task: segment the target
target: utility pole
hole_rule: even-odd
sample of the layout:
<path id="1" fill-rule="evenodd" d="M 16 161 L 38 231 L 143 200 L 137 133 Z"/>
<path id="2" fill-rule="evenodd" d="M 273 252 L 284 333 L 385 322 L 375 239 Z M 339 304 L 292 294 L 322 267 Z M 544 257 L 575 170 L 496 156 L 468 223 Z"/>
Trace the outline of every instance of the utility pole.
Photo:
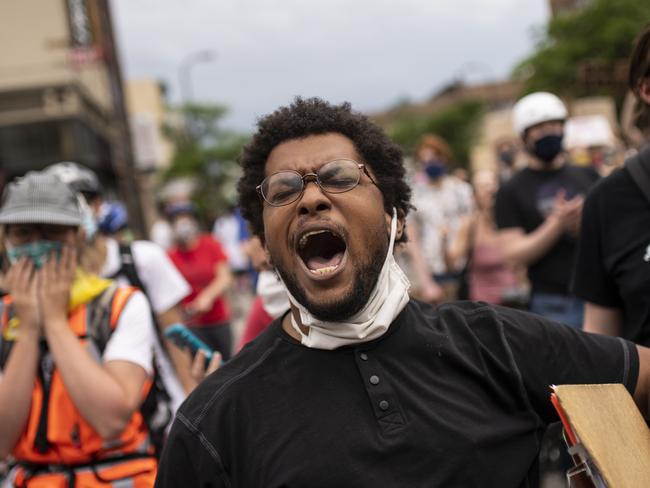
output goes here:
<path id="1" fill-rule="evenodd" d="M 133 153 L 133 148 L 124 94 L 121 70 L 114 36 L 109 4 L 108 0 L 96 0 L 100 19 L 102 40 L 101 45 L 104 61 L 107 67 L 107 72 L 113 105 L 112 120 L 113 118 L 112 165 L 118 178 L 118 187 L 121 195 L 128 209 L 129 225 L 137 238 L 143 238 L 148 236 L 148 231 L 145 224 L 140 197 L 140 191 Z"/>

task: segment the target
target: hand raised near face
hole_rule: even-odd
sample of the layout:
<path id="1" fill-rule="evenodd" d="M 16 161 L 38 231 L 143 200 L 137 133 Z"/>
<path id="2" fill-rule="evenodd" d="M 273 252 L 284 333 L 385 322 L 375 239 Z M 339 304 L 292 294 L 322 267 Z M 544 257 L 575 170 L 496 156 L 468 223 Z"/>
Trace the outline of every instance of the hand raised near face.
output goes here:
<path id="1" fill-rule="evenodd" d="M 13 264 L 3 279 L 3 287 L 11 296 L 15 314 L 19 320 L 21 330 L 35 330 L 40 332 L 42 325 L 38 296 L 37 291 L 39 284 L 39 278 L 35 272 L 33 264 L 30 259 L 23 257 L 17 263 Z"/>
<path id="2" fill-rule="evenodd" d="M 40 277 L 39 289 L 38 294 L 45 327 L 54 322 L 60 323 L 62 320 L 67 323 L 68 307 L 71 286 L 74 279 L 77 263 L 75 249 L 69 246 L 63 246 L 60 259 L 57 259 L 53 253 L 46 262 L 38 273 Z"/>
<path id="3" fill-rule="evenodd" d="M 582 216 L 582 212 L 584 201 L 584 197 L 576 197 L 568 202 L 571 204 L 569 210 L 568 208 L 567 215 L 565 221 L 565 226 L 566 232 L 575 237 L 579 234 L 581 224 Z"/>
<path id="4" fill-rule="evenodd" d="M 567 233 L 575 236 L 579 231 L 584 201 L 584 197 L 580 195 L 574 197 L 570 199 L 566 199 L 564 190 L 560 190 L 556 195 L 553 211 L 549 217 L 557 219 Z"/>

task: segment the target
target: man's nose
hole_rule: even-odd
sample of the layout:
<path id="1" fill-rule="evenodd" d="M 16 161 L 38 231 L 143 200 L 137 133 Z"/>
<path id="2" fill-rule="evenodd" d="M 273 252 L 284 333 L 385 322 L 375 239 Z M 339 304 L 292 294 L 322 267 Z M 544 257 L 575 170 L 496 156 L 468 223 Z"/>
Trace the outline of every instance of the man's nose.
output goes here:
<path id="1" fill-rule="evenodd" d="M 318 184 L 314 175 L 305 175 L 303 193 L 299 201 L 298 208 L 298 212 L 302 215 L 320 212 L 331 208 L 331 203 L 326 193 Z"/>

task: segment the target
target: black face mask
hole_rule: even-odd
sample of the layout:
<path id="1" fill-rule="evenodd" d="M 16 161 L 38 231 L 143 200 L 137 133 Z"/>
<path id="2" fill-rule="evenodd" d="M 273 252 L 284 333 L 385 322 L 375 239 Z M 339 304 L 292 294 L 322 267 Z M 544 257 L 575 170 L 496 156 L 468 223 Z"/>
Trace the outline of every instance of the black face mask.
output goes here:
<path id="1" fill-rule="evenodd" d="M 509 167 L 513 165 L 515 158 L 515 153 L 512 151 L 506 150 L 508 151 L 503 151 L 499 153 L 499 158 L 505 165 Z"/>
<path id="2" fill-rule="evenodd" d="M 535 141 L 532 153 L 538 158 L 547 164 L 551 163 L 562 150 L 562 145 L 563 135 L 559 135 L 551 134 L 552 135 L 547 135 Z"/>

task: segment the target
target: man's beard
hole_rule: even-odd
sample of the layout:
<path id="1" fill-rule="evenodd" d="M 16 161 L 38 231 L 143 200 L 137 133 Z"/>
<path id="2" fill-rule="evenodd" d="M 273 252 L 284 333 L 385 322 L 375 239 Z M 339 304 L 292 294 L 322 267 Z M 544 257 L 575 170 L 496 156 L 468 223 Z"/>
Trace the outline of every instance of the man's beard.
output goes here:
<path id="1" fill-rule="evenodd" d="M 304 291 L 299 285 L 295 273 L 276 265 L 276 269 L 291 295 L 315 317 L 319 320 L 333 322 L 343 321 L 359 312 L 367 303 L 380 275 L 388 249 L 388 243 L 381 239 L 382 245 L 377 247 L 372 254 L 368 254 L 368 259 L 354 267 L 353 280 L 350 292 L 339 299 L 326 303 L 315 303 L 309 300 Z"/>

